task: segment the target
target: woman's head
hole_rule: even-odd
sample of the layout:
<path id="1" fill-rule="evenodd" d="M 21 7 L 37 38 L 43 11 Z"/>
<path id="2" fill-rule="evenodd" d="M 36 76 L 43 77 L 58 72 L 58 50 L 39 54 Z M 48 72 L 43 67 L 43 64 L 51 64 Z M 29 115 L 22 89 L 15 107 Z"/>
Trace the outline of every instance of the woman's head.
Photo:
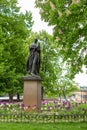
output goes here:
<path id="1" fill-rule="evenodd" d="M 34 43 L 37 43 L 38 39 L 36 37 L 34 40 Z"/>

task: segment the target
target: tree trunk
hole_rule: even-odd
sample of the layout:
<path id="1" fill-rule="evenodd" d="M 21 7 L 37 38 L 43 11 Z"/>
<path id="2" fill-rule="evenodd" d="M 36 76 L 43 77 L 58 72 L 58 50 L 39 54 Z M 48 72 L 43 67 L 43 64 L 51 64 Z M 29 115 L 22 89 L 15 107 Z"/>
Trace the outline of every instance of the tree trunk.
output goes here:
<path id="1" fill-rule="evenodd" d="M 17 101 L 20 101 L 20 96 L 18 92 L 17 95 Z"/>
<path id="2" fill-rule="evenodd" d="M 65 94 L 64 90 L 62 90 L 64 98 L 67 102 L 68 102 L 68 101 Z"/>
<path id="3" fill-rule="evenodd" d="M 13 102 L 13 94 L 9 94 L 9 102 Z"/>

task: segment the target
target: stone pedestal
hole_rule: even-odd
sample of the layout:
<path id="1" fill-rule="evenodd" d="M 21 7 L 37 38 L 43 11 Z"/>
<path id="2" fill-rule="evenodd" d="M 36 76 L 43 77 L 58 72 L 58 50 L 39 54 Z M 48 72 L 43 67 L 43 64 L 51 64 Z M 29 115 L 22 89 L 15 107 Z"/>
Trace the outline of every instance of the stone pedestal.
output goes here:
<path id="1" fill-rule="evenodd" d="M 25 106 L 25 107 L 29 107 L 29 105 L 31 109 L 32 108 L 36 106 L 37 108 L 37 109 L 41 110 L 41 78 L 38 76 L 26 76 L 28 77 L 24 77 L 24 89 L 23 102 Z"/>

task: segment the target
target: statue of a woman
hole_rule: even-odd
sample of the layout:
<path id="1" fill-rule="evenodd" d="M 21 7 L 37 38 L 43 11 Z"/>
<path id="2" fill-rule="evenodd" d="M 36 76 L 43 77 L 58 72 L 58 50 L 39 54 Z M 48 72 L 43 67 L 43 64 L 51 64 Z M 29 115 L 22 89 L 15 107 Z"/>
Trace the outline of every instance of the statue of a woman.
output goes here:
<path id="1" fill-rule="evenodd" d="M 38 75 L 39 74 L 40 66 L 40 47 L 37 43 L 38 40 L 35 38 L 34 41 L 34 43 L 30 44 L 29 51 L 30 49 L 30 54 L 28 59 L 27 62 L 26 68 L 29 74 L 34 75 Z"/>

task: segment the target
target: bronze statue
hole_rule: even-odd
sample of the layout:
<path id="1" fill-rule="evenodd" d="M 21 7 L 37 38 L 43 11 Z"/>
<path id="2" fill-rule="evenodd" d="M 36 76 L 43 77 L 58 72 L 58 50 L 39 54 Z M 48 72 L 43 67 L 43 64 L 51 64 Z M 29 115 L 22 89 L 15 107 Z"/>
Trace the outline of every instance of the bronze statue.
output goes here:
<path id="1" fill-rule="evenodd" d="M 30 51 L 30 55 L 27 61 L 27 63 L 26 68 L 29 74 L 34 75 L 38 75 L 39 74 L 40 66 L 40 47 L 37 43 L 38 41 L 35 37 L 34 42 L 35 43 L 30 44 L 29 51 Z"/>

